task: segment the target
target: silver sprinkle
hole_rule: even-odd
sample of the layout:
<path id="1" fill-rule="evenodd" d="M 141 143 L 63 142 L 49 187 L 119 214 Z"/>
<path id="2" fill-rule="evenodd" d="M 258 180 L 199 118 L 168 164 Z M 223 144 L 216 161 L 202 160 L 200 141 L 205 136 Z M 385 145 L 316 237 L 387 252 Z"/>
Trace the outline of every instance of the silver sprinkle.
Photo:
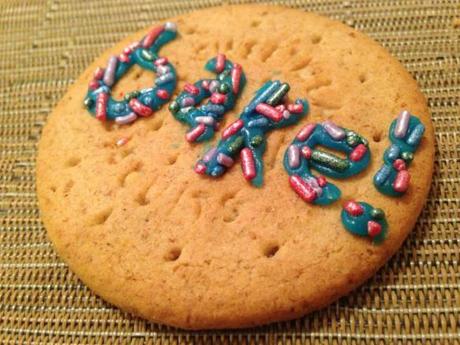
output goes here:
<path id="1" fill-rule="evenodd" d="M 165 74 L 171 71 L 170 67 L 167 65 L 159 65 L 161 66 L 157 66 L 156 69 L 157 73 L 161 75 Z"/>
<path id="2" fill-rule="evenodd" d="M 399 115 L 397 119 L 396 125 L 395 125 L 393 134 L 396 138 L 400 138 L 400 139 L 404 138 L 407 133 L 410 118 L 410 114 L 407 110 L 403 110 Z"/>
<path id="3" fill-rule="evenodd" d="M 116 56 L 113 56 L 109 58 L 107 66 L 104 75 L 103 79 L 104 83 L 108 86 L 112 86 L 114 84 L 116 68 L 118 63 L 118 60 Z"/>
<path id="4" fill-rule="evenodd" d="M 234 160 L 230 157 L 222 153 L 219 153 L 217 156 L 217 162 L 222 165 L 227 167 L 231 167 L 234 163 Z"/>
<path id="5" fill-rule="evenodd" d="M 412 146 L 417 146 L 419 143 L 424 133 L 425 129 L 424 125 L 420 123 L 412 130 L 407 140 L 407 144 L 408 144 Z"/>
<path id="6" fill-rule="evenodd" d="M 297 168 L 300 164 L 300 154 L 299 149 L 298 147 L 294 145 L 290 145 L 288 149 L 288 162 L 290 167 L 293 168 Z"/>
<path id="7" fill-rule="evenodd" d="M 342 140 L 344 137 L 345 139 L 346 134 L 344 130 L 331 121 L 324 121 L 322 125 L 323 127 L 330 136 L 335 140 Z"/>
<path id="8" fill-rule="evenodd" d="M 214 119 L 212 116 L 198 116 L 195 118 L 196 122 L 205 124 L 206 125 L 210 126 L 214 125 L 215 120 Z"/>
<path id="9" fill-rule="evenodd" d="M 202 161 L 205 163 L 209 162 L 213 157 L 215 153 L 217 150 L 216 148 L 212 148 L 203 156 Z"/>

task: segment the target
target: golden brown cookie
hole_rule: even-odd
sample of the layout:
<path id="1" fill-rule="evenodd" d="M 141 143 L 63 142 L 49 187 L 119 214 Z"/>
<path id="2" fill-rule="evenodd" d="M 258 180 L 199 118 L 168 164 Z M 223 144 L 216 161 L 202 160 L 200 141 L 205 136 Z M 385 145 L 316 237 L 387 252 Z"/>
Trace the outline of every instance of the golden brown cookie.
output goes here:
<path id="1" fill-rule="evenodd" d="M 414 225 L 429 191 L 433 167 L 434 135 L 426 102 L 415 81 L 386 50 L 366 36 L 336 21 L 297 10 L 272 6 L 245 5 L 212 8 L 169 19 L 178 25 L 179 37 L 160 51 L 175 65 L 179 78 L 178 93 L 186 84 L 211 75 L 203 70 L 204 63 L 219 52 L 243 66 L 248 82 L 234 110 L 225 116 L 223 126 L 235 120 L 256 91 L 266 80 L 277 79 L 290 83 L 290 98 L 307 98 L 311 107 L 310 114 L 297 125 L 270 132 L 264 159 L 264 187 L 256 189 L 245 181 L 238 165 L 231 168 L 222 178 L 212 179 L 197 175 L 192 168 L 204 151 L 206 145 L 190 144 L 183 139 L 187 128 L 174 119 L 165 105 L 152 116 L 127 125 L 103 124 L 90 115 L 83 104 L 88 84 L 96 67 L 105 65 L 109 56 L 121 52 L 129 43 L 142 37 L 146 31 L 132 35 L 103 54 L 75 82 L 49 117 L 41 139 L 37 161 L 37 189 L 42 218 L 57 251 L 74 272 L 98 295 L 121 308 L 153 321 L 192 329 L 242 327 L 295 318 L 329 304 L 368 279 L 395 253 Z M 368 138 L 372 156 L 370 166 L 359 175 L 334 183 L 342 190 L 342 199 L 326 207 L 306 204 L 291 189 L 282 163 L 285 150 L 300 128 L 309 122 L 321 122 L 327 118 Z M 381 165 L 383 152 L 389 146 L 388 127 L 403 108 L 418 116 L 427 129 L 409 170 L 412 174 L 410 189 L 402 198 L 392 198 L 378 192 L 371 181 Z M 340 221 L 341 203 L 350 198 L 367 202 L 386 211 L 390 231 L 381 246 L 347 232 Z M 134 67 L 114 88 L 114 94 L 151 86 L 153 74 Z M 130 139 L 122 147 L 116 144 L 120 138 Z"/>

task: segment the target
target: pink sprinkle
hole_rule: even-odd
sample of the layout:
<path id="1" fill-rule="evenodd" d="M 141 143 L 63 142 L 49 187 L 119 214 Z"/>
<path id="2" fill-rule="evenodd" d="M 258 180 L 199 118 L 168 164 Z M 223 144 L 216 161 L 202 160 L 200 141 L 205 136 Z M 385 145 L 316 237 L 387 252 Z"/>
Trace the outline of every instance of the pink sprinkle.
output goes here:
<path id="1" fill-rule="evenodd" d="M 226 96 L 222 94 L 218 93 L 213 93 L 210 98 L 210 101 L 214 104 L 223 104 L 226 100 Z"/>
<path id="2" fill-rule="evenodd" d="M 133 50 L 138 49 L 136 48 L 140 47 L 140 42 L 136 41 L 137 42 L 132 42 L 129 46 L 130 49 Z"/>
<path id="3" fill-rule="evenodd" d="M 153 111 L 151 108 L 141 103 L 138 99 L 134 98 L 129 101 L 129 105 L 136 114 L 143 117 L 148 117 L 152 115 Z"/>
<path id="4" fill-rule="evenodd" d="M 154 63 L 156 66 L 164 65 L 168 63 L 168 59 L 166 57 L 162 57 L 157 59 L 154 61 Z"/>
<path id="5" fill-rule="evenodd" d="M 406 170 L 401 170 L 400 172 L 399 170 L 394 181 L 392 185 L 394 190 L 397 192 L 403 193 L 406 192 L 409 186 L 410 179 L 410 175 L 408 171 Z"/>
<path id="6" fill-rule="evenodd" d="M 243 127 L 244 123 L 241 119 L 239 119 L 237 120 L 226 127 L 222 134 L 222 138 L 225 139 L 235 134 L 236 133 Z"/>
<path id="7" fill-rule="evenodd" d="M 256 170 L 254 157 L 252 151 L 248 148 L 246 147 L 241 150 L 240 154 L 242 171 L 244 176 L 246 180 L 250 181 L 256 177 Z"/>
<path id="8" fill-rule="evenodd" d="M 106 93 L 100 92 L 102 93 L 99 93 L 96 100 L 95 115 L 98 120 L 102 121 L 106 121 L 106 114 L 107 116 L 106 110 L 107 104 L 109 97 L 110 96 Z"/>
<path id="9" fill-rule="evenodd" d="M 351 161 L 356 161 L 354 162 L 361 160 L 366 153 L 367 151 L 367 147 L 363 144 L 359 144 L 359 145 L 355 147 L 353 151 L 351 152 L 349 157 Z"/>
<path id="10" fill-rule="evenodd" d="M 292 113 L 302 113 L 303 111 L 303 104 L 299 103 L 297 105 L 297 103 L 295 104 L 288 104 L 287 107 L 288 111 Z"/>
<path id="11" fill-rule="evenodd" d="M 378 223 L 374 221 L 370 220 L 372 221 L 368 221 L 368 235 L 373 238 L 374 237 L 380 234 L 382 230 L 382 226 Z"/>
<path id="12" fill-rule="evenodd" d="M 301 148 L 301 152 L 303 156 L 307 159 L 310 159 L 312 154 L 312 149 L 308 146 L 304 146 Z"/>
<path id="13" fill-rule="evenodd" d="M 167 90 L 162 89 L 158 89 L 156 92 L 156 94 L 160 99 L 165 100 L 169 99 L 170 96 Z"/>
<path id="14" fill-rule="evenodd" d="M 210 82 L 207 80 L 203 80 L 202 82 L 202 86 L 204 89 L 208 90 L 210 86 Z"/>
<path id="15" fill-rule="evenodd" d="M 132 53 L 132 50 L 130 46 L 126 47 L 123 49 L 123 54 L 128 55 Z"/>
<path id="16" fill-rule="evenodd" d="M 92 90 L 94 90 L 98 88 L 99 87 L 99 83 L 98 81 L 93 79 L 93 80 L 90 81 L 88 87 Z"/>
<path id="17" fill-rule="evenodd" d="M 364 209 L 361 204 L 358 203 L 354 201 L 351 200 L 344 203 L 343 207 L 347 213 L 351 215 L 352 216 L 359 216 L 363 214 L 364 213 Z"/>
<path id="18" fill-rule="evenodd" d="M 406 170 L 406 165 L 403 159 L 397 159 L 393 162 L 393 166 L 397 171 Z"/>
<path id="19" fill-rule="evenodd" d="M 123 138 L 118 139 L 116 143 L 116 146 L 120 147 L 121 146 L 125 145 L 130 139 L 126 137 L 121 137 Z"/>
<path id="20" fill-rule="evenodd" d="M 218 54 L 216 58 L 215 70 L 217 73 L 221 73 L 224 70 L 226 62 L 226 56 L 223 54 Z"/>
<path id="21" fill-rule="evenodd" d="M 102 79 L 103 75 L 104 77 L 104 72 L 105 72 L 103 68 L 99 67 L 95 70 L 94 75 L 94 79 L 98 80 Z"/>
<path id="22" fill-rule="evenodd" d="M 267 104 L 263 103 L 259 103 L 256 107 L 256 111 L 260 114 L 276 122 L 278 122 L 283 118 L 282 113 L 275 108 Z"/>
<path id="23" fill-rule="evenodd" d="M 123 53 L 119 55 L 119 59 L 121 62 L 128 63 L 130 62 L 130 57 L 127 55 Z"/>
<path id="24" fill-rule="evenodd" d="M 327 185 L 327 181 L 325 177 L 321 175 L 319 175 L 316 179 L 318 183 L 319 186 L 321 187 L 325 187 Z"/>
<path id="25" fill-rule="evenodd" d="M 310 203 L 314 202 L 317 197 L 317 195 L 313 188 L 305 181 L 298 175 L 294 174 L 289 177 L 289 182 L 292 189 L 306 202 Z"/>
<path id="26" fill-rule="evenodd" d="M 284 112 L 286 110 L 286 106 L 283 104 L 281 104 L 275 107 L 275 109 L 276 109 L 280 112 Z"/>
<path id="27" fill-rule="evenodd" d="M 193 142 L 197 139 L 205 132 L 206 128 L 206 126 L 202 123 L 201 123 L 195 127 L 188 132 L 186 134 L 186 140 L 189 142 Z"/>
<path id="28" fill-rule="evenodd" d="M 163 26 L 159 26 L 154 28 L 143 38 L 142 44 L 143 48 L 149 48 L 154 42 L 160 34 L 164 31 L 164 27 Z"/>
<path id="29" fill-rule="evenodd" d="M 217 162 L 220 164 L 229 168 L 229 167 L 233 166 L 234 162 L 234 160 L 229 156 L 222 153 L 219 153 L 217 156 Z"/>
<path id="30" fill-rule="evenodd" d="M 187 92 L 194 95 L 198 95 L 200 91 L 199 92 L 199 88 L 192 84 L 187 83 L 186 85 L 185 83 L 184 90 Z"/>
<path id="31" fill-rule="evenodd" d="M 233 66 L 231 73 L 231 77 L 233 88 L 233 93 L 236 94 L 239 92 L 241 79 L 242 71 L 242 67 L 238 64 L 235 63 Z"/>
<path id="32" fill-rule="evenodd" d="M 209 91 L 213 93 L 216 92 L 217 92 L 218 86 L 219 88 L 220 82 L 217 80 L 213 80 L 209 82 L 209 88 L 208 86 Z"/>
<path id="33" fill-rule="evenodd" d="M 308 124 L 302 128 L 299 132 L 296 137 L 298 140 L 303 141 L 307 140 L 315 129 L 316 128 L 316 124 L 312 123 L 310 124 Z"/>
<path id="34" fill-rule="evenodd" d="M 205 165 L 199 162 L 195 165 L 194 171 L 199 174 L 202 175 L 206 172 L 206 168 L 207 169 Z"/>
<path id="35" fill-rule="evenodd" d="M 194 105 L 195 103 L 195 102 L 194 98 L 190 97 L 186 97 L 181 100 L 181 106 L 184 107 L 189 107 Z"/>

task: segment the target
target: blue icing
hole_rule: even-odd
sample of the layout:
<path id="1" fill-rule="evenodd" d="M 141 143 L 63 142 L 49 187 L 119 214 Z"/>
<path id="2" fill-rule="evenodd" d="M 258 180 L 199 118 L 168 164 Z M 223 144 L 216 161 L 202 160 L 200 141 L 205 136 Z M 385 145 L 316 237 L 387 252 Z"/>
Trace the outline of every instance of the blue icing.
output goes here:
<path id="1" fill-rule="evenodd" d="M 314 129 L 308 137 L 303 141 L 297 136 L 291 144 L 297 147 L 300 152 L 300 165 L 291 167 L 289 163 L 289 146 L 284 156 L 284 167 L 290 176 L 295 175 L 299 176 L 311 188 L 315 190 L 314 196 L 305 201 L 320 205 L 328 205 L 339 199 L 341 195 L 340 189 L 330 182 L 326 182 L 325 186 L 319 186 L 317 179 L 313 174 L 311 168 L 327 176 L 339 179 L 344 179 L 357 174 L 364 170 L 369 165 L 370 159 L 370 151 L 367 145 L 367 141 L 356 133 L 345 128 L 341 128 L 346 134 L 345 138 L 338 140 L 334 139 L 325 129 L 321 124 L 316 124 Z M 360 160 L 354 161 L 349 159 L 350 155 L 358 145 L 364 145 L 366 149 Z M 318 145 L 331 149 L 343 152 L 347 155 L 347 159 L 343 159 L 333 154 L 316 149 Z M 312 156 L 307 159 L 301 152 L 303 147 L 311 148 Z M 314 160 L 316 153 L 326 158 L 322 161 Z M 352 137 L 356 140 L 350 144 L 347 141 L 347 137 Z M 294 190 L 300 195 L 298 191 L 293 187 Z M 304 127 L 311 126 L 315 124 L 311 124 Z"/>
<path id="2" fill-rule="evenodd" d="M 254 97 L 240 115 L 239 121 L 241 121 L 242 126 L 232 135 L 221 139 L 217 145 L 215 154 L 211 157 L 209 161 L 199 160 L 196 167 L 203 166 L 205 170 L 202 172 L 208 175 L 214 177 L 222 176 L 228 168 L 218 162 L 217 157 L 219 153 L 223 154 L 234 159 L 243 149 L 248 148 L 254 158 L 255 172 L 255 176 L 252 178 L 245 176 L 254 186 L 259 187 L 263 184 L 263 154 L 266 148 L 266 136 L 270 131 L 292 125 L 296 123 L 307 114 L 309 109 L 308 102 L 303 99 L 297 99 L 294 104 L 298 107 L 302 107 L 300 112 L 291 112 L 288 117 L 282 117 L 280 121 L 275 121 L 259 113 L 255 110 L 258 104 L 270 102 L 270 106 L 274 107 L 283 104 L 283 99 L 289 90 L 289 84 L 283 84 L 279 81 L 267 81 L 256 93 Z"/>
<path id="3" fill-rule="evenodd" d="M 144 69 L 152 71 L 159 75 L 157 66 L 153 63 L 158 57 L 158 52 L 162 46 L 174 39 L 177 34 L 175 30 L 164 29 L 155 40 L 149 48 L 144 48 L 140 45 L 133 49 L 131 53 L 127 54 L 129 61 L 124 62 L 118 59 L 114 77 L 115 83 L 111 86 L 106 85 L 103 78 L 95 81 L 100 85 L 96 90 L 89 89 L 85 99 L 85 105 L 91 114 L 95 114 L 97 96 L 101 91 L 110 95 L 112 87 L 120 80 L 131 67 L 136 64 Z M 172 64 L 167 62 L 160 68 L 166 68 L 168 71 L 158 78 L 168 75 L 168 81 L 159 86 L 143 89 L 135 92 L 130 96 L 125 94 L 125 99 L 118 101 L 110 97 L 107 102 L 106 111 L 106 119 L 111 120 L 131 114 L 133 110 L 129 104 L 130 98 L 136 98 L 144 105 L 148 107 L 152 110 L 157 110 L 168 101 L 176 86 L 176 72 Z M 156 93 L 159 89 L 165 90 L 169 96 L 164 99 L 158 97 Z"/>
<path id="4" fill-rule="evenodd" d="M 376 211 L 370 204 L 363 202 L 358 203 L 364 208 L 364 213 L 358 216 L 354 216 L 350 214 L 343 208 L 341 212 L 341 217 L 342 223 L 347 230 L 352 233 L 359 236 L 366 237 L 370 237 L 368 233 L 368 221 L 374 221 L 381 225 L 382 229 L 381 233 L 372 238 L 374 243 L 379 244 L 383 242 L 386 237 L 388 230 L 388 225 L 383 212 L 384 211 L 378 210 L 380 214 L 378 217 L 372 214 Z"/>
<path id="5" fill-rule="evenodd" d="M 215 79 L 201 79 L 193 84 L 198 90 L 197 95 L 184 90 L 179 95 L 169 106 L 170 111 L 177 120 L 186 124 L 193 129 L 201 123 L 196 120 L 204 116 L 213 118 L 214 124 L 205 124 L 205 131 L 193 141 L 200 142 L 208 140 L 212 138 L 218 124 L 222 119 L 225 113 L 233 108 L 237 99 L 240 95 L 246 83 L 246 78 L 244 73 L 240 67 L 226 59 L 224 69 L 220 72 L 216 72 L 216 67 L 217 57 L 211 59 L 206 63 L 205 68 L 209 72 L 218 74 Z M 222 94 L 226 96 L 224 104 L 214 104 L 210 101 L 198 107 L 203 100 L 209 98 L 214 92 Z M 240 69 L 241 73 L 237 83 L 240 83 L 236 92 L 234 92 L 234 83 L 232 79 L 232 71 L 235 66 Z M 193 99 L 193 105 L 189 106 L 183 106 L 182 102 L 189 98 Z M 203 83 L 210 85 L 214 84 L 218 86 L 212 90 L 203 86 Z"/>
<path id="6" fill-rule="evenodd" d="M 401 197 L 406 192 L 400 192 L 395 190 L 393 184 L 397 178 L 398 172 L 393 165 L 396 159 L 402 159 L 407 167 L 409 166 L 413 158 L 413 154 L 417 149 L 421 139 L 423 136 L 425 128 L 418 118 L 412 115 L 410 117 L 407 131 L 403 138 L 399 138 L 395 137 L 394 132 L 397 122 L 395 119 L 391 124 L 389 130 L 389 137 L 392 143 L 390 147 L 385 150 L 383 158 L 384 163 L 374 176 L 374 185 L 378 191 L 386 195 L 394 197 Z"/>

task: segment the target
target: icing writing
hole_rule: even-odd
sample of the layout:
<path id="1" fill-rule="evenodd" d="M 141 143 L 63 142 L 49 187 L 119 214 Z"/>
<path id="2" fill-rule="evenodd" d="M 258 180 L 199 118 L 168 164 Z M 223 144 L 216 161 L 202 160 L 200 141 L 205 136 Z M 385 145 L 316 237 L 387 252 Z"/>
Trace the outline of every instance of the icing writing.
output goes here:
<path id="1" fill-rule="evenodd" d="M 284 157 L 284 166 L 289 175 L 290 187 L 306 202 L 322 205 L 328 205 L 339 199 L 341 194 L 340 189 L 330 182 L 323 176 L 314 176 L 311 171 L 311 167 L 325 175 L 330 177 L 342 179 L 358 174 L 368 166 L 370 159 L 370 153 L 367 140 L 355 132 L 338 126 L 329 120 L 320 124 L 310 123 L 302 128 L 286 151 Z M 347 155 L 346 159 L 341 158 L 334 154 L 318 149 L 319 145 L 335 150 L 343 152 Z"/>
<path id="2" fill-rule="evenodd" d="M 218 56 L 208 61 L 205 66 L 206 70 L 217 74 L 216 79 L 202 79 L 193 84 L 186 84 L 183 91 L 179 95 L 170 105 L 169 109 L 176 119 L 188 125 L 191 129 L 186 135 L 186 140 L 190 142 L 201 142 L 212 138 L 219 124 L 219 122 L 227 111 L 233 109 L 235 103 L 246 83 L 246 79 L 241 66 L 226 59 L 225 55 L 219 54 Z M 198 108 L 197 105 L 208 97 L 209 101 Z"/>
<path id="3" fill-rule="evenodd" d="M 255 186 L 261 186 L 263 182 L 263 162 L 262 157 L 266 147 L 266 135 L 269 131 L 295 124 L 307 114 L 309 108 L 306 100 L 298 99 L 293 104 L 284 104 L 283 100 L 290 88 L 288 84 L 277 81 L 269 81 L 258 90 L 253 98 L 240 115 L 240 118 L 228 126 L 222 133 L 222 137 L 217 146 L 208 151 L 196 164 L 195 171 L 200 174 L 206 174 L 212 177 L 220 176 L 233 165 L 238 154 L 240 155 L 241 166 L 244 177 Z"/>
<path id="4" fill-rule="evenodd" d="M 133 122 L 139 117 L 146 117 L 150 116 L 169 100 L 176 85 L 176 71 L 166 58 L 157 55 L 161 47 L 176 37 L 176 27 L 174 23 L 169 22 L 161 26 L 153 28 L 140 42 L 136 42 L 126 47 L 119 56 L 113 56 L 109 58 L 106 68 L 97 68 L 89 84 L 89 88 L 84 103 L 88 110 L 100 121 L 112 120 L 119 124 L 125 124 Z M 156 73 L 155 86 L 126 94 L 123 100 L 117 101 L 111 97 L 111 89 L 115 84 L 134 64 Z"/>
<path id="5" fill-rule="evenodd" d="M 413 116 L 407 111 L 402 111 L 398 117 L 391 123 L 389 131 L 389 137 L 392 143 L 390 147 L 386 149 L 383 157 L 384 163 L 374 177 L 374 185 L 383 194 L 395 197 L 401 196 L 408 190 L 410 179 L 410 175 L 407 168 L 413 159 L 413 154 L 417 149 L 425 130 L 424 126 L 417 117 Z"/>
<path id="6" fill-rule="evenodd" d="M 371 239 L 376 243 L 381 243 L 385 238 L 388 228 L 384 212 L 378 208 L 373 208 L 370 204 L 363 202 L 347 201 L 343 206 L 341 213 L 341 219 L 344 226 L 347 230 L 356 235 L 372 238 Z"/>

